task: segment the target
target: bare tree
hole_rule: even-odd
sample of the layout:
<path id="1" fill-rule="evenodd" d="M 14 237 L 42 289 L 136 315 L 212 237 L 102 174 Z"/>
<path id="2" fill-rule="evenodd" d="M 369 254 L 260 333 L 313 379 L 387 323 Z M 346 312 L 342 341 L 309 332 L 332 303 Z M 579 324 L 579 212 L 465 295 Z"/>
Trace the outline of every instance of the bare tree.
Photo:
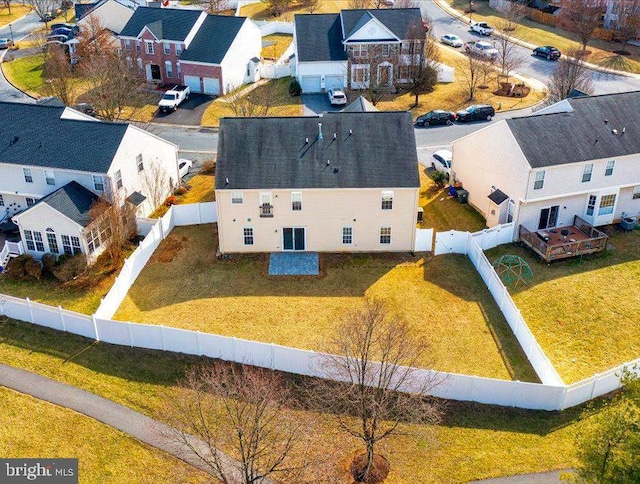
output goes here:
<path id="1" fill-rule="evenodd" d="M 239 86 L 237 87 L 228 87 L 229 94 L 219 101 L 227 103 L 236 117 L 265 117 L 272 113 L 273 101 L 270 97 L 268 91 L 258 88 L 254 89 L 247 93 L 247 91 Z"/>
<path id="2" fill-rule="evenodd" d="M 367 452 L 357 457 L 352 464 L 353 477 L 359 482 L 366 482 L 371 472 L 375 472 L 374 463 L 378 462 L 375 451 L 379 443 L 393 435 L 403 434 L 404 429 L 400 426 L 403 421 L 436 423 L 439 418 L 439 407 L 424 395 L 434 388 L 437 380 L 421 379 L 415 367 L 421 362 L 428 345 L 415 335 L 405 320 L 388 312 L 383 303 L 376 300 L 366 300 L 363 306 L 345 314 L 328 349 L 330 354 L 320 360 L 321 367 L 332 378 L 346 384 L 337 385 L 322 381 L 317 383 L 316 389 L 324 402 L 328 402 L 336 416 L 339 428 L 351 436 L 361 441 Z M 409 394 L 399 392 L 410 388 L 415 393 Z"/>
<path id="3" fill-rule="evenodd" d="M 500 70 L 501 77 L 505 78 L 509 81 L 510 73 L 522 64 L 523 58 L 519 52 L 517 45 L 514 42 L 513 33 L 517 28 L 516 16 L 509 16 L 509 11 L 517 12 L 520 8 L 520 4 L 515 4 L 511 3 L 506 18 L 497 26 L 501 34 L 497 37 L 494 42 L 495 47 L 498 52 L 498 56 L 495 62 Z"/>
<path id="4" fill-rule="evenodd" d="M 425 31 L 423 24 L 419 24 L 413 25 L 409 28 L 407 37 L 412 43 L 414 47 L 414 51 L 410 54 L 410 65 L 407 67 L 409 71 L 407 89 L 415 96 L 414 106 L 418 106 L 420 95 L 432 91 L 438 80 L 438 70 L 439 50 L 434 35 L 430 32 Z"/>
<path id="5" fill-rule="evenodd" d="M 109 192 L 109 194 L 102 197 L 90 208 L 89 214 L 92 221 L 87 228 L 88 233 L 99 234 L 99 239 L 93 236 L 93 240 L 99 240 L 105 246 L 105 250 L 113 266 L 116 267 L 123 261 L 125 252 L 124 251 L 126 246 L 136 232 L 135 209 L 133 205 L 121 199 L 117 191 Z"/>
<path id="6" fill-rule="evenodd" d="M 563 29 L 575 33 L 582 46 L 582 50 L 586 52 L 587 46 L 592 37 L 596 28 L 602 25 L 602 16 L 606 9 L 606 0 L 564 0 L 560 12 L 558 26 Z"/>
<path id="7" fill-rule="evenodd" d="M 504 15 L 500 29 L 503 32 L 512 32 L 516 30 L 519 25 L 520 20 L 524 18 L 526 14 L 527 4 L 517 0 L 508 2 L 507 11 L 503 11 Z"/>
<path id="8" fill-rule="evenodd" d="M 264 3 L 270 8 L 273 16 L 279 16 L 283 14 L 288 8 L 291 4 L 293 0 L 260 0 Z"/>
<path id="9" fill-rule="evenodd" d="M 372 0 L 349 0 L 348 5 L 349 9 L 363 9 L 372 8 Z"/>
<path id="10" fill-rule="evenodd" d="M 25 3 L 33 8 L 33 9 L 40 18 L 44 19 L 48 13 L 55 12 L 60 5 L 60 2 L 56 0 L 25 0 Z"/>
<path id="11" fill-rule="evenodd" d="M 419 0 L 395 0 L 392 6 L 394 8 L 419 8 L 420 4 Z"/>
<path id="12" fill-rule="evenodd" d="M 46 52 L 43 72 L 46 79 L 46 90 L 49 95 L 57 97 L 66 105 L 73 105 L 73 88 L 76 83 L 76 81 L 69 59 L 68 55 L 65 51 L 64 46 L 57 44 L 50 44 L 46 46 Z"/>
<path id="13" fill-rule="evenodd" d="M 623 49 L 625 49 L 627 43 L 632 40 L 640 36 L 640 0 L 620 0 L 613 3 L 613 12 L 616 16 L 615 25 L 615 35 L 623 44 Z M 628 55 L 629 51 L 623 50 L 624 54 Z"/>
<path id="14" fill-rule="evenodd" d="M 226 11 L 231 8 L 231 4 L 230 0 L 199 0 L 198 4 L 203 6 L 206 12 L 211 14 L 215 14 Z"/>
<path id="15" fill-rule="evenodd" d="M 304 428 L 302 421 L 286 411 L 285 404 L 291 396 L 280 374 L 271 371 L 249 366 L 235 366 L 212 363 L 211 365 L 190 369 L 182 385 L 183 391 L 181 398 L 173 399 L 164 406 L 163 417 L 174 428 L 164 431 L 164 435 L 177 444 L 190 449 L 205 466 L 224 483 L 239 483 L 250 484 L 272 479 L 282 482 L 302 482 L 306 463 L 304 457 L 306 453 L 305 433 L 309 431 L 307 421 Z M 205 450 L 194 444 L 193 435 L 205 442 Z M 218 450 L 223 448 L 235 461 Z"/>
<path id="16" fill-rule="evenodd" d="M 154 210 L 162 203 L 171 188 L 170 183 L 170 178 L 167 172 L 160 162 L 157 159 L 153 160 L 142 160 L 143 167 L 141 180 L 143 189 L 145 193 L 150 199 Z"/>
<path id="17" fill-rule="evenodd" d="M 468 101 L 474 100 L 475 94 L 480 84 L 481 79 L 484 75 L 488 66 L 488 62 L 477 56 L 469 55 L 466 59 L 457 63 L 456 66 L 456 72 L 459 77 L 461 85 L 463 86 L 468 94 Z"/>
<path id="18" fill-rule="evenodd" d="M 11 1 L 9 0 L 2 0 L 2 5 L 6 8 L 8 9 L 8 14 L 11 15 Z"/>
<path id="19" fill-rule="evenodd" d="M 572 91 L 577 90 L 589 94 L 593 92 L 593 88 L 592 71 L 583 63 L 584 51 L 569 51 L 566 59 L 559 62 L 551 76 L 548 86 L 548 91 L 549 95 L 547 103 L 552 104 L 562 100 L 568 98 Z"/>
<path id="20" fill-rule="evenodd" d="M 321 0 L 304 0 L 304 6 L 309 13 L 312 14 L 318 10 L 320 6 L 321 2 Z"/>

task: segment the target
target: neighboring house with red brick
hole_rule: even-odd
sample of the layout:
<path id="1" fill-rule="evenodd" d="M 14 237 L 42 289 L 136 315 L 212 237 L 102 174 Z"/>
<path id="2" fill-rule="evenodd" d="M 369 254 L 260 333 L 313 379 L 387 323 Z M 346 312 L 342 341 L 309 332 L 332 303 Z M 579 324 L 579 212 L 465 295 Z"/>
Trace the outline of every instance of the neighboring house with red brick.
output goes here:
<path id="1" fill-rule="evenodd" d="M 396 9 L 344 10 L 336 14 L 311 14 L 295 15 L 294 37 L 295 49 L 296 76 L 304 92 L 320 92 L 326 89 L 336 88 L 367 89 L 371 82 L 381 87 L 390 87 L 410 81 L 412 68 L 425 59 L 419 54 L 422 42 L 420 38 L 425 29 L 419 8 Z"/>
<path id="2" fill-rule="evenodd" d="M 184 84 L 189 86 L 192 92 L 219 95 L 243 84 L 257 80 L 262 45 L 260 29 L 248 18 L 213 15 L 197 10 L 139 7 L 120 34 L 121 47 L 126 56 L 144 70 L 147 81 L 165 84 Z"/>

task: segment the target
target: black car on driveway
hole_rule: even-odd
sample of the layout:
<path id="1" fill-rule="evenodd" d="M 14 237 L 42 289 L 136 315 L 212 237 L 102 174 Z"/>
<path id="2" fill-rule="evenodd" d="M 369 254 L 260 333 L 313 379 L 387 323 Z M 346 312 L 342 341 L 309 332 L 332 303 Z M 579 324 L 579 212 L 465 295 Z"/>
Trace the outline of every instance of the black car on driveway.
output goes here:
<path id="1" fill-rule="evenodd" d="M 557 48 L 550 46 L 541 46 L 537 47 L 533 50 L 533 54 L 536 56 L 546 57 L 549 60 L 558 60 L 561 56 L 561 52 Z"/>
<path id="2" fill-rule="evenodd" d="M 471 105 L 464 110 L 456 112 L 456 117 L 457 121 L 462 122 L 466 122 L 484 120 L 490 121 L 495 115 L 495 109 L 490 105 Z"/>
<path id="3" fill-rule="evenodd" d="M 443 125 L 451 125 L 455 119 L 455 116 L 453 112 L 441 110 L 434 110 L 422 115 L 417 118 L 415 124 L 418 126 Z"/>

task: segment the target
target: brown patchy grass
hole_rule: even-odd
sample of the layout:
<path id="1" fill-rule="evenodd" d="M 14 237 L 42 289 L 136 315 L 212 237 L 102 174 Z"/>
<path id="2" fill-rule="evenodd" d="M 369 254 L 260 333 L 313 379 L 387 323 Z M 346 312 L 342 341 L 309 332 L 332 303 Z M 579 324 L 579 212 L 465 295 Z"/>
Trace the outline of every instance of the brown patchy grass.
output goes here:
<path id="1" fill-rule="evenodd" d="M 288 88 L 291 78 L 287 77 L 284 78 L 271 80 L 249 92 L 248 95 L 252 97 L 258 105 L 269 105 L 267 116 L 301 116 L 303 112 L 300 96 L 294 97 L 290 96 L 288 92 Z M 231 117 L 235 116 L 232 107 L 227 103 L 228 95 L 225 97 L 221 97 L 212 102 L 206 110 L 200 123 L 204 126 L 211 126 L 215 127 L 219 126 L 220 119 L 224 117 Z"/>
<path id="2" fill-rule="evenodd" d="M 337 318 L 367 296 L 383 298 L 393 310 L 403 314 L 418 332 L 431 343 L 429 357 L 421 363 L 445 371 L 459 372 L 506 379 L 535 380 L 535 376 L 502 316 L 469 260 L 465 256 L 414 257 L 402 254 L 358 255 L 323 255 L 324 276 L 320 278 L 277 278 L 266 275 L 268 254 L 238 255 L 222 260 L 215 258 L 217 238 L 214 225 L 176 227 L 172 233 L 183 241 L 182 249 L 169 264 L 147 264 L 116 314 L 116 319 L 153 324 L 168 324 L 172 326 L 302 348 L 322 350 L 323 344 L 331 334 Z M 484 362 L 479 368 L 476 361 Z"/>
<path id="3" fill-rule="evenodd" d="M 182 195 L 177 195 L 178 200 L 178 204 L 182 204 L 201 203 L 215 201 L 215 194 L 214 190 L 215 184 L 215 176 L 199 173 L 194 175 L 185 186 L 187 188 L 187 192 Z M 162 203 L 148 218 L 160 218 L 168 211 L 169 207 Z"/>
<path id="4" fill-rule="evenodd" d="M 572 33 L 550 26 L 535 22 L 525 18 L 520 21 L 519 25 L 513 33 L 513 36 L 527 42 L 537 45 L 552 45 L 564 52 L 581 49 L 581 45 Z M 622 44 L 595 39 L 590 41 L 587 49 L 590 53 L 586 61 L 602 66 L 629 72 L 640 73 L 640 47 L 627 44 L 624 48 L 632 54 L 623 58 L 613 52 L 621 49 Z M 474 4 L 473 21 L 485 21 L 494 27 L 499 25 L 503 17 L 502 13 L 489 7 L 488 0 L 476 0 Z M 447 0 L 449 4 L 461 13 L 468 10 L 469 0 Z"/>
<path id="5" fill-rule="evenodd" d="M 177 255 L 184 247 L 189 239 L 186 237 L 180 237 L 172 233 L 165 238 L 164 243 L 155 251 L 150 259 L 149 263 L 168 263 L 173 261 Z"/>
<path id="6" fill-rule="evenodd" d="M 293 40 L 293 35 L 285 34 L 272 34 L 262 38 L 263 43 L 266 42 L 275 42 L 275 44 L 263 47 L 261 55 L 263 59 L 270 59 L 276 61 L 282 56 Z"/>
<path id="7" fill-rule="evenodd" d="M 282 21 L 294 21 L 294 14 L 305 14 L 309 13 L 308 9 L 304 6 L 304 2 L 300 1 L 294 1 L 286 10 L 285 12 L 278 16 L 274 16 L 266 3 L 260 2 L 244 6 L 240 11 L 240 15 L 248 17 L 257 20 Z M 335 13 L 341 10 L 350 8 L 349 4 L 349 0 L 322 0 L 319 4 L 318 9 L 313 13 Z"/>
<path id="8" fill-rule="evenodd" d="M 11 13 L 4 7 L 4 3 L 0 11 L 0 27 L 3 27 L 26 15 L 31 12 L 31 7 L 27 5 L 15 3 L 11 3 Z"/>
<path id="9" fill-rule="evenodd" d="M 532 283 L 510 291 L 525 320 L 560 375 L 566 382 L 571 383 L 640 357 L 640 328 L 634 315 L 640 313 L 640 301 L 637 290 L 640 280 L 640 229 L 627 234 L 617 229 L 613 231 L 609 244 L 613 248 L 602 253 L 547 264 L 527 249 L 510 245 L 497 247 L 486 254 L 491 262 L 505 253 L 519 255 L 529 263 L 534 275 Z"/>
<path id="10" fill-rule="evenodd" d="M 118 430 L 81 414 L 5 388 L 0 387 L 3 410 L 0 414 L 0 453 L 5 458 L 18 458 L 42 456 L 51 457 L 74 457 L 79 459 L 79 467 L 83 482 L 137 483 L 167 482 L 176 481 L 194 483 L 203 482 L 209 478 L 207 474 L 161 451 L 142 443 Z"/>

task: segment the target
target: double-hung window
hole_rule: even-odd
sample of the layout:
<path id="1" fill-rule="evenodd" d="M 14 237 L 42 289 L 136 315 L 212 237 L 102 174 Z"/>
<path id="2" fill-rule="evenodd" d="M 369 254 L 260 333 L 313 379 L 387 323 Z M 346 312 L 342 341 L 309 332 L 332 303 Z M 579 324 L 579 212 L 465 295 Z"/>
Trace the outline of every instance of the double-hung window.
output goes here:
<path id="1" fill-rule="evenodd" d="M 171 51 L 171 45 L 172 44 L 164 42 L 166 43 L 163 43 L 164 54 L 166 55 L 170 55 Z"/>
<path id="2" fill-rule="evenodd" d="M 25 199 L 27 207 L 31 207 L 32 206 L 36 203 L 36 199 L 31 197 L 25 197 Z"/>
<path id="3" fill-rule="evenodd" d="M 302 192 L 291 192 L 291 207 L 292 211 L 302 211 Z"/>
<path id="4" fill-rule="evenodd" d="M 142 172 L 144 169 L 143 158 L 142 154 L 138 154 L 136 157 L 136 163 L 138 172 Z"/>
<path id="5" fill-rule="evenodd" d="M 615 165 L 615 160 L 611 160 L 607 162 L 607 163 L 605 171 L 605 176 L 611 176 L 613 173 Z"/>
<path id="6" fill-rule="evenodd" d="M 244 227 L 243 230 L 243 237 L 244 245 L 253 245 L 254 243 L 254 232 L 252 227 Z"/>
<path id="7" fill-rule="evenodd" d="M 346 226 L 342 227 L 342 244 L 345 245 L 351 245 L 353 242 L 353 228 L 350 226 Z"/>
<path id="8" fill-rule="evenodd" d="M 46 184 L 49 185 L 54 185 L 56 184 L 55 177 L 55 173 L 51 170 L 44 170 Z"/>
<path id="9" fill-rule="evenodd" d="M 47 228 L 46 231 L 47 240 L 49 248 L 49 252 L 56 254 L 60 253 L 59 252 L 58 244 L 56 236 L 54 230 L 50 228 Z"/>
<path id="10" fill-rule="evenodd" d="M 381 209 L 384 210 L 392 210 L 393 206 L 393 191 L 384 191 L 382 192 L 381 203 Z"/>
<path id="11" fill-rule="evenodd" d="M 33 183 L 33 178 L 32 173 L 30 168 L 23 168 L 23 172 L 24 178 L 26 183 Z"/>
<path id="12" fill-rule="evenodd" d="M 273 217 L 272 192 L 261 192 L 260 195 L 260 217 Z"/>
<path id="13" fill-rule="evenodd" d="M 590 182 L 592 177 L 593 167 L 593 163 L 590 163 L 585 165 L 583 170 L 582 181 L 583 183 Z"/>
<path id="14" fill-rule="evenodd" d="M 122 188 L 123 184 L 122 179 L 122 175 L 121 170 L 118 170 L 114 173 L 114 177 L 116 189 L 118 189 Z"/>
<path id="15" fill-rule="evenodd" d="M 231 203 L 234 204 L 243 204 L 243 192 L 232 192 L 231 199 Z"/>
<path id="16" fill-rule="evenodd" d="M 391 244 L 391 227 L 386 226 L 388 227 L 381 227 L 380 230 L 380 244 Z"/>
<path id="17" fill-rule="evenodd" d="M 43 240 L 41 232 L 35 231 L 25 230 L 24 232 L 26 244 L 28 249 L 32 251 L 45 252 Z"/>
<path id="18" fill-rule="evenodd" d="M 104 191 L 104 181 L 102 176 L 98 175 L 93 175 L 93 179 L 94 189 L 97 191 Z"/>
<path id="19" fill-rule="evenodd" d="M 540 170 L 535 173 L 534 190 L 541 189 L 543 188 L 545 179 L 545 170 Z"/>

